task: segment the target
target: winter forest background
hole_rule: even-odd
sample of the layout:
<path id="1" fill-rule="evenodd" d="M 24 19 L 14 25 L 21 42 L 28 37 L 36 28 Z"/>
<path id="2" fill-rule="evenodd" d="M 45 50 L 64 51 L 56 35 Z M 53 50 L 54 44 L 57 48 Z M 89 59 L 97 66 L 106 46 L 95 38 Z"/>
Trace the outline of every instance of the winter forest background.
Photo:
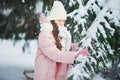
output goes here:
<path id="1" fill-rule="evenodd" d="M 68 77 L 69 80 L 120 80 L 120 0 L 59 0 L 62 1 L 68 14 L 68 19 L 67 17 L 66 25 L 71 32 L 73 42 L 80 42 L 79 49 L 85 48 L 85 47 L 89 48 L 90 53 L 88 57 L 80 56 L 77 60 L 78 64 L 72 65 Z M 0 80 L 25 80 L 23 73 L 24 69 L 33 69 L 34 67 L 34 60 L 36 52 L 37 44 L 37 37 L 40 31 L 39 17 L 39 13 L 43 12 L 47 14 L 51 8 L 52 4 L 54 0 L 0 0 Z M 96 77 L 96 75 L 100 75 L 100 78 Z M 21 66 L 23 68 L 18 68 Z M 11 68 L 13 67 L 14 69 Z"/>

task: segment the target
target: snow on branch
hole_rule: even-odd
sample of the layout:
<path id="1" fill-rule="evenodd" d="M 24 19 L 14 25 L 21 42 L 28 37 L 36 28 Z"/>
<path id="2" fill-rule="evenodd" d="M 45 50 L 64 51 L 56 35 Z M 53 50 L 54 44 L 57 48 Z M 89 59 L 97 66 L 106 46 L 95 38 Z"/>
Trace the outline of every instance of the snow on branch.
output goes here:
<path id="1" fill-rule="evenodd" d="M 91 8 L 95 11 L 97 16 L 89 28 L 85 31 L 84 32 L 84 36 L 80 41 L 80 49 L 83 48 L 89 47 L 90 51 L 91 49 L 90 54 L 92 54 L 86 57 L 82 56 L 81 56 L 76 60 L 80 62 L 80 63 L 76 65 L 71 68 L 69 76 L 73 76 L 73 80 L 84 80 L 84 78 L 91 78 L 91 75 L 95 73 L 94 69 L 95 65 L 99 65 L 100 69 L 102 67 L 103 69 L 104 65 L 107 65 L 105 66 L 109 67 L 106 61 L 107 61 L 107 53 L 113 53 L 113 50 L 112 50 L 110 45 L 107 40 L 108 35 L 106 33 L 108 32 L 104 29 L 110 30 L 109 31 L 110 36 L 112 36 L 115 30 L 111 27 L 109 22 L 107 21 L 105 17 L 107 17 L 110 21 L 111 22 L 115 23 L 116 25 L 120 25 L 120 15 L 119 17 L 120 11 L 120 1 L 118 0 L 89 0 L 85 6 L 82 5 L 82 2 L 79 2 L 80 6 L 79 8 L 68 14 L 70 15 L 67 16 L 71 16 L 76 22 L 77 20 L 79 24 L 75 24 L 77 25 L 82 24 L 83 27 L 84 27 L 83 23 L 85 23 L 87 22 L 85 18 L 83 20 L 82 16 L 87 15 L 87 10 Z M 92 40 L 95 40 L 96 44 L 95 42 L 94 46 L 91 44 Z M 98 60 L 100 57 L 101 61 L 99 62 L 97 62 L 97 58 Z M 101 36 L 103 40 L 100 43 Z M 100 9 L 100 7 L 101 6 L 104 8 Z M 106 63 L 106 64 L 102 64 L 102 63 Z M 94 66 L 91 64 L 95 64 Z M 95 57 L 92 56 L 95 55 Z M 90 68 L 88 66 L 89 64 Z M 80 0 L 76 0 L 78 1 Z M 95 45 L 95 49 L 94 47 Z M 107 47 L 107 51 L 106 49 Z M 114 4 L 116 5 L 113 5 Z M 75 15 L 76 14 L 78 15 Z M 84 21 L 81 21 L 82 20 Z"/>

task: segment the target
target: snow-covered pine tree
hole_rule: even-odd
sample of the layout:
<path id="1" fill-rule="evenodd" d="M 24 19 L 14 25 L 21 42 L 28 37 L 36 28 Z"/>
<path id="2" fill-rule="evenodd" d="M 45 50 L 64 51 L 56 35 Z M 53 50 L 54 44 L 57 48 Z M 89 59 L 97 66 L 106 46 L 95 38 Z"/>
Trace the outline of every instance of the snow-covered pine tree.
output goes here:
<path id="1" fill-rule="evenodd" d="M 119 50 L 117 50 L 120 43 L 119 41 L 120 39 L 120 17 L 120 1 L 118 0 L 78 0 L 70 0 L 69 3 L 69 8 L 66 9 L 69 11 L 70 11 L 68 15 L 69 18 L 67 19 L 70 19 L 68 23 L 69 23 L 68 26 L 72 26 L 70 28 L 71 32 L 73 35 L 73 41 L 79 41 L 80 43 L 80 49 L 85 47 L 89 48 L 90 54 L 90 55 L 86 57 L 85 56 L 81 56 L 76 60 L 80 63 L 71 68 L 70 74 L 68 75 L 69 79 L 76 80 L 92 80 L 93 75 L 97 73 L 98 72 L 108 72 L 114 65 L 116 61 L 119 62 L 120 60 L 116 55 L 118 51 Z M 113 59 L 117 57 L 117 60 L 113 60 Z M 116 38 L 116 32 L 118 36 Z M 117 65 L 119 69 L 119 64 L 117 64 Z M 119 72 L 118 76 L 120 74 Z"/>

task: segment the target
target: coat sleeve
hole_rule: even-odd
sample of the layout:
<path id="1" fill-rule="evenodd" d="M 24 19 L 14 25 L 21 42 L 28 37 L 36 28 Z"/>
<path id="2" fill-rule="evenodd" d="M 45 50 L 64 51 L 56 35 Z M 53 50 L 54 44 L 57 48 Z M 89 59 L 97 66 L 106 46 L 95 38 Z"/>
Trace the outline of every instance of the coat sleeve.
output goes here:
<path id="1" fill-rule="evenodd" d="M 49 34 L 47 33 L 41 33 L 39 36 L 39 47 L 45 56 L 46 56 L 50 59 L 56 62 L 67 63 L 68 64 L 72 64 L 73 63 L 75 58 L 75 53 L 77 52 L 71 51 L 60 51 L 56 46 L 53 40 L 51 39 Z"/>

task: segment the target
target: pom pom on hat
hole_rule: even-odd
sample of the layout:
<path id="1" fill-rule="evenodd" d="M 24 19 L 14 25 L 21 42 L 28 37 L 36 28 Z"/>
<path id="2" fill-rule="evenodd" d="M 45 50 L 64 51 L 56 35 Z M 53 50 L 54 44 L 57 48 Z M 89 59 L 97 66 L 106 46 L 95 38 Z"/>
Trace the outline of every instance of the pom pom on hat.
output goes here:
<path id="1" fill-rule="evenodd" d="M 52 8 L 49 15 L 48 16 L 48 20 L 51 20 L 62 19 L 66 20 L 66 15 L 67 17 L 66 11 L 63 5 L 60 1 L 54 1 Z"/>

